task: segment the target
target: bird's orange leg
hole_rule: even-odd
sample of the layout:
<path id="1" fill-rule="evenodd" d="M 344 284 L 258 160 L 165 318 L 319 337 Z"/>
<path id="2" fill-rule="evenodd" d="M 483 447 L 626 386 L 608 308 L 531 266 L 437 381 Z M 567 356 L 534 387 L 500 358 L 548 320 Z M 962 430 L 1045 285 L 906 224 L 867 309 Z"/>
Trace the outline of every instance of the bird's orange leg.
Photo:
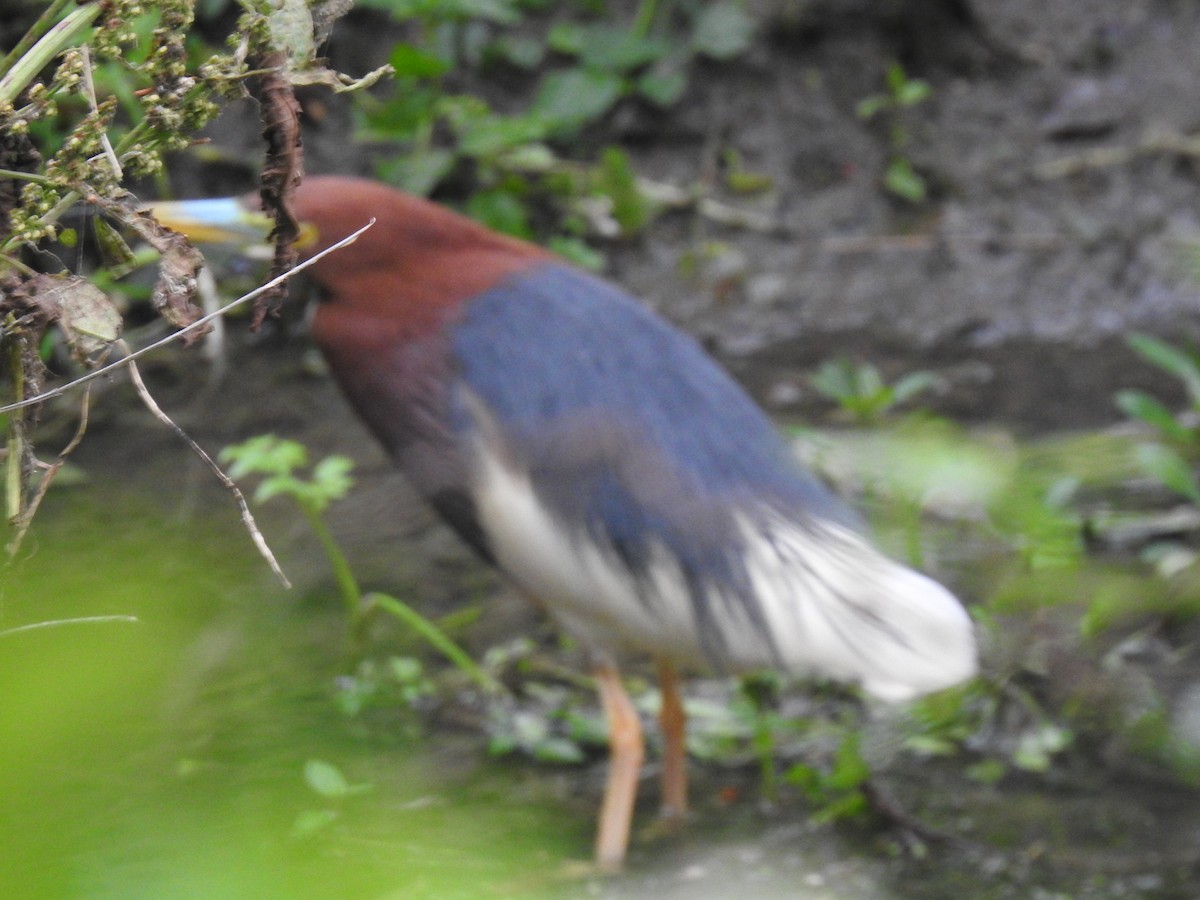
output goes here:
<path id="1" fill-rule="evenodd" d="M 644 737 L 637 711 L 621 683 L 619 673 L 613 664 L 605 662 L 596 667 L 594 674 L 609 729 L 610 749 L 609 772 L 600 815 L 596 844 L 596 862 L 601 869 L 617 870 L 623 863 L 628 845 L 639 774 L 644 757 Z"/>
<path id="2" fill-rule="evenodd" d="M 661 696 L 659 719 L 663 742 L 661 809 L 663 817 L 673 821 L 681 820 L 687 812 L 687 785 L 685 732 L 686 719 L 676 671 L 671 662 L 661 659 L 657 662 Z"/>

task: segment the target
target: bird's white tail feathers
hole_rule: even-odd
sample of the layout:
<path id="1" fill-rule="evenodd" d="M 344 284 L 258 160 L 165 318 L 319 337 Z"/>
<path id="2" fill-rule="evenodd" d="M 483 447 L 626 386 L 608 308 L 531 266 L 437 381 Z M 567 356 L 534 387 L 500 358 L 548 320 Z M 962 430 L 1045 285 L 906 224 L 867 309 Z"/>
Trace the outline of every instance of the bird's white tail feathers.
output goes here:
<path id="1" fill-rule="evenodd" d="M 761 509 L 739 518 L 740 540 L 730 543 L 745 576 L 736 583 L 700 580 L 706 613 L 701 615 L 694 579 L 686 578 L 678 559 L 661 545 L 649 549 L 650 562 L 641 573 L 633 573 L 614 553 L 576 525 L 559 521 L 539 499 L 526 473 L 515 470 L 481 444 L 476 473 L 475 499 L 481 523 L 501 569 L 583 642 L 606 650 L 637 649 L 687 665 L 714 664 L 727 670 L 750 670 L 781 665 L 792 672 L 824 676 L 859 684 L 881 699 L 900 701 L 948 687 L 971 677 L 977 668 L 972 621 L 954 596 L 934 581 L 887 558 L 856 532 L 820 518 L 801 522 Z"/>
<path id="2" fill-rule="evenodd" d="M 976 648 L 971 619 L 957 599 L 937 582 L 884 556 L 861 536 L 836 524 L 817 522 L 801 525 L 776 517 L 744 524 L 747 574 L 783 665 L 791 671 L 818 674 L 861 684 L 866 691 L 884 700 L 902 701 L 960 683 L 976 673 Z"/>

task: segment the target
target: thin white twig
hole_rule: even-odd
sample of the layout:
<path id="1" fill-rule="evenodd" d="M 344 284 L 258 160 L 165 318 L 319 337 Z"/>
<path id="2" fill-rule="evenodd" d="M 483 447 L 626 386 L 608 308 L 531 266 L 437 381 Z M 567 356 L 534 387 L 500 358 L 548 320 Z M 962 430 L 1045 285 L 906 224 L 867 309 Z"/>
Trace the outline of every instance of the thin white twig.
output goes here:
<path id="1" fill-rule="evenodd" d="M 219 318 L 213 322 L 213 329 L 204 339 L 203 352 L 210 365 L 210 383 L 215 385 L 221 383 L 224 379 L 226 369 L 227 355 L 225 319 Z M 209 268 L 205 266 L 197 275 L 197 288 L 204 314 L 210 314 L 220 307 L 219 290 L 214 276 Z"/>
<path id="2" fill-rule="evenodd" d="M 375 224 L 376 219 L 372 218 L 364 226 L 345 238 L 261 286 L 173 333 L 114 362 L 86 374 L 64 385 L 15 403 L 0 407 L 0 414 L 27 407 L 61 395 L 73 388 L 112 372 L 146 354 L 162 347 L 268 291 L 312 265 L 327 255 L 352 243 L 363 233 Z"/>
<path id="3" fill-rule="evenodd" d="M 83 58 L 83 80 L 86 93 L 93 113 L 98 114 L 98 104 L 92 72 L 92 64 L 88 44 L 81 44 L 80 50 Z M 124 177 L 122 167 L 109 139 L 107 132 L 101 130 L 100 139 L 105 157 L 111 166 L 116 180 L 121 181 Z"/>
<path id="4" fill-rule="evenodd" d="M 160 408 L 142 380 L 138 366 L 127 356 L 125 360 L 128 364 L 130 378 L 140 398 L 153 415 L 169 428 L 177 436 L 198 456 L 232 495 L 239 509 L 242 521 L 263 558 L 285 587 L 290 588 L 291 584 L 259 529 L 243 494 L 236 484 L 217 464 L 206 451 Z M 121 339 L 117 344 L 127 352 L 129 348 Z"/>
<path id="5" fill-rule="evenodd" d="M 129 615 L 102 615 L 65 619 L 51 620 L 0 630 L 0 638 L 37 630 L 68 625 L 87 624 L 114 623 L 116 622 L 125 623 L 141 624 L 141 620 L 135 616 Z"/>

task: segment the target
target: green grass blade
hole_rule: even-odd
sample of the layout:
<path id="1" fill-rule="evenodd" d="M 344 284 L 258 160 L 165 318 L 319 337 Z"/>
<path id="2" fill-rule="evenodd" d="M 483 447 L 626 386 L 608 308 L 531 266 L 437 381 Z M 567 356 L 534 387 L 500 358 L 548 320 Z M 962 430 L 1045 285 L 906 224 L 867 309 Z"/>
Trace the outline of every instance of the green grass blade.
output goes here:
<path id="1" fill-rule="evenodd" d="M 404 623 L 419 634 L 436 649 L 449 659 L 454 665 L 486 691 L 494 693 L 503 692 L 503 687 L 497 681 L 484 671 L 450 638 L 434 623 L 408 605 L 393 597 L 378 593 L 372 593 L 366 598 L 370 604 L 376 605 Z"/>

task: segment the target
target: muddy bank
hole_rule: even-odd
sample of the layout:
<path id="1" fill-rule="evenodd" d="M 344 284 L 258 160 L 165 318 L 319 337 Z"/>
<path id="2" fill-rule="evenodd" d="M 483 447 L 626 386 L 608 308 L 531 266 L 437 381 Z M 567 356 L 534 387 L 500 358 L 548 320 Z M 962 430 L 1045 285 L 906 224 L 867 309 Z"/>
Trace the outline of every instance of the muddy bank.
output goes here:
<path id="1" fill-rule="evenodd" d="M 628 152 L 639 175 L 657 182 L 692 188 L 766 220 L 770 227 L 729 227 L 690 210 L 666 213 L 633 243 L 606 244 L 610 275 L 710 344 L 778 411 L 805 409 L 807 375 L 821 361 L 844 352 L 881 363 L 891 372 L 928 368 L 943 376 L 941 409 L 956 417 L 1027 423 L 1038 428 L 1088 425 L 1113 419 L 1112 391 L 1153 379 L 1122 345 L 1121 333 L 1136 328 L 1176 337 L 1196 335 L 1200 299 L 1191 263 L 1200 240 L 1199 149 L 1187 139 L 1200 122 L 1199 11 L 1184 3 L 1106 0 L 902 3 L 817 0 L 805 3 L 753 3 L 758 30 L 751 50 L 728 63 L 698 65 L 684 99 L 667 113 L 628 101 L 564 155 L 588 159 L 598 145 L 617 144 Z M 251 184 L 258 137 L 254 110 L 237 104 L 212 128 L 210 153 L 178 160 L 171 169 L 175 189 L 181 196 L 242 190 Z M 887 125 L 859 117 L 857 103 L 882 89 L 885 67 L 895 61 L 933 87 L 929 99 L 902 112 L 903 152 L 928 186 L 923 203 L 902 201 L 881 187 L 891 148 Z M 371 173 L 388 148 L 345 141 L 355 128 L 349 98 L 307 91 L 306 151 L 309 171 Z M 355 11 L 340 24 L 326 49 L 334 65 L 356 76 L 382 63 L 404 31 L 376 12 Z M 537 85 L 531 76 L 462 75 L 462 90 L 475 90 L 500 110 L 521 110 Z M 752 196 L 733 193 L 725 186 L 721 168 L 732 151 L 746 170 L 765 176 L 766 190 Z"/>

